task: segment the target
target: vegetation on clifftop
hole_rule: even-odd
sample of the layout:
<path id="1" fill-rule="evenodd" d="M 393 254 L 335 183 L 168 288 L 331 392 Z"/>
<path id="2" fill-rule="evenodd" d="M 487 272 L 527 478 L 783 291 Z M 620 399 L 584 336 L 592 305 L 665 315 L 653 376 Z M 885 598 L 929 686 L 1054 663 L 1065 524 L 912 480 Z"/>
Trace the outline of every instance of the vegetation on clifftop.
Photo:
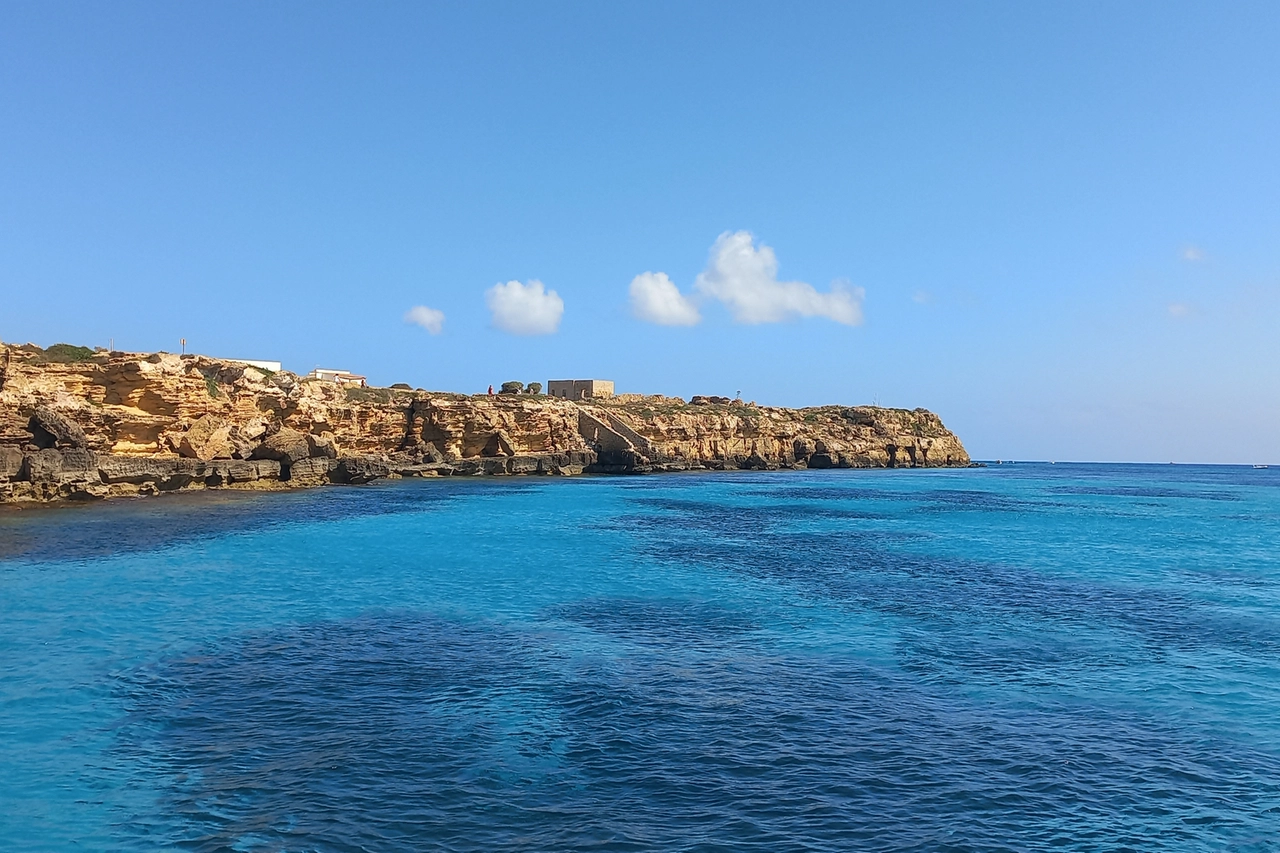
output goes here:
<path id="1" fill-rule="evenodd" d="M 36 364 L 66 364 L 82 362 L 93 358 L 97 353 L 91 348 L 63 343 L 57 343 L 43 349 L 36 345 L 29 344 L 13 347 L 16 350 L 28 353 L 29 362 Z"/>

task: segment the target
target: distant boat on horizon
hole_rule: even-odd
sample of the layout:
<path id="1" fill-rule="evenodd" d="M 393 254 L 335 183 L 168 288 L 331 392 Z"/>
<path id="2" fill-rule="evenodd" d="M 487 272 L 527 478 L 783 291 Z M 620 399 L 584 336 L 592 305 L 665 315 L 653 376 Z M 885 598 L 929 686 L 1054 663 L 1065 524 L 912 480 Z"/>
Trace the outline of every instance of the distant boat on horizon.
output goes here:
<path id="1" fill-rule="evenodd" d="M 1252 466 L 1255 469 L 1268 469 L 1270 465 L 1264 464 L 1256 464 Z"/>

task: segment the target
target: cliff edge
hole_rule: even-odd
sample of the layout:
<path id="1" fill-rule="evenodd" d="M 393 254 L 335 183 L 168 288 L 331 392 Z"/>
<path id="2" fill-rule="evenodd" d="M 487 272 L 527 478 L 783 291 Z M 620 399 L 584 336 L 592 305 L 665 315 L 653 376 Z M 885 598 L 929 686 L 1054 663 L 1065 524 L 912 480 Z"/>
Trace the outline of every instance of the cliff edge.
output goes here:
<path id="1" fill-rule="evenodd" d="M 533 395 L 464 395 L 408 389 L 345 386 L 199 355 L 141 354 L 27 345 L 6 347 L 0 357 L 0 503 L 93 498 L 207 488 L 277 489 L 407 476 L 616 473 L 703 469 L 845 468 L 966 466 L 971 461 L 958 439 L 929 411 L 832 406 L 792 410 L 697 396 L 689 404 L 678 398 L 633 395 L 579 402 Z"/>

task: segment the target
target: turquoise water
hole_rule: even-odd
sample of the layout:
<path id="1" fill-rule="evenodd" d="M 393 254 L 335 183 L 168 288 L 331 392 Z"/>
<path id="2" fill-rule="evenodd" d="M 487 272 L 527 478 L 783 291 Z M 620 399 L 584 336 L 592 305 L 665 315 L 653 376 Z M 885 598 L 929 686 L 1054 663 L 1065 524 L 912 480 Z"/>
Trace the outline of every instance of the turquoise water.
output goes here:
<path id="1" fill-rule="evenodd" d="M 953 471 L 826 471 L 507 481 L 444 479 L 267 495 L 207 494 L 0 515 L 0 849 L 18 851 L 189 849 L 203 851 L 772 851 L 1279 850 L 1280 835 L 1280 470 L 1184 466 L 1017 465 Z"/>

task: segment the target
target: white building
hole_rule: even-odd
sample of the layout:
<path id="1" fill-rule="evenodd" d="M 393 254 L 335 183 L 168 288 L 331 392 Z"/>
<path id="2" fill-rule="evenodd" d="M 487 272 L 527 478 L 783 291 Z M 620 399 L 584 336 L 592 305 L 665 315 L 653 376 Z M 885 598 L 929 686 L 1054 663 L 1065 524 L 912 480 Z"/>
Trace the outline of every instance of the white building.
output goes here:
<path id="1" fill-rule="evenodd" d="M 303 378 L 341 384 L 353 384 L 363 387 L 367 386 L 367 378 L 362 375 L 355 374 L 349 371 L 343 370 L 316 368 Z"/>

